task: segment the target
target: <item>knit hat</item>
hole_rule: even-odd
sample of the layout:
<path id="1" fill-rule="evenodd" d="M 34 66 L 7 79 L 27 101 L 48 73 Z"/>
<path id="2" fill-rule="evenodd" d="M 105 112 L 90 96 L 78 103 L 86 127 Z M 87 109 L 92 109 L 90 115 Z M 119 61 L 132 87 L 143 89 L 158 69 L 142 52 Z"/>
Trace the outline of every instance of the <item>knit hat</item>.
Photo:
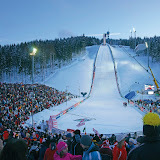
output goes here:
<path id="1" fill-rule="evenodd" d="M 131 139 L 130 137 L 129 142 L 133 142 L 131 143 L 136 144 L 136 140 L 132 138 Z"/>
<path id="2" fill-rule="evenodd" d="M 146 114 L 143 118 L 143 134 L 148 137 L 154 137 L 159 136 L 160 126 L 160 119 L 158 114 L 149 112 L 149 113 Z"/>
<path id="3" fill-rule="evenodd" d="M 59 142 L 57 146 L 57 149 L 58 153 L 59 153 L 65 149 L 66 147 L 67 149 L 67 144 L 64 142 Z"/>
<path id="4" fill-rule="evenodd" d="M 75 134 L 79 134 L 80 136 L 80 129 L 79 131 L 78 129 L 73 132 Z"/>
<path id="5" fill-rule="evenodd" d="M 84 145 L 85 146 L 90 146 L 92 144 L 92 140 L 91 140 L 90 136 L 86 135 L 83 135 L 81 138 L 80 143 Z"/>
<path id="6" fill-rule="evenodd" d="M 120 133 L 122 134 L 117 135 L 116 138 L 117 142 L 119 142 L 123 140 L 124 138 L 125 140 L 126 134 Z"/>

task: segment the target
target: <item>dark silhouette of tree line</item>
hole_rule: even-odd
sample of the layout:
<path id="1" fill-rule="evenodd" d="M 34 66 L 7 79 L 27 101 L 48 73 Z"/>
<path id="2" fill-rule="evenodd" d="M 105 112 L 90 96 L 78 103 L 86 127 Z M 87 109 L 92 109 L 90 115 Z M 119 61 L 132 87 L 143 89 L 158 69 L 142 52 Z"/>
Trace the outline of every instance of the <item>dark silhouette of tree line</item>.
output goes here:
<path id="1" fill-rule="evenodd" d="M 34 59 L 34 63 L 35 75 L 40 73 L 41 72 L 45 72 L 44 70 L 48 69 L 49 70 L 53 70 L 55 66 L 60 68 L 62 63 L 71 61 L 73 57 L 73 55 L 77 55 L 82 53 L 85 49 L 86 46 L 90 46 L 98 44 L 100 44 L 100 40 L 93 37 L 87 37 L 83 36 L 73 37 L 61 39 L 49 40 L 36 40 L 34 41 L 21 43 L 16 45 L 14 44 L 10 45 L 0 46 L 0 79 L 2 79 L 2 76 L 10 77 L 14 77 L 13 74 L 17 73 L 25 76 L 30 75 L 31 75 L 32 71 L 32 58 L 29 53 L 31 53 L 34 47 L 38 49 Z"/>

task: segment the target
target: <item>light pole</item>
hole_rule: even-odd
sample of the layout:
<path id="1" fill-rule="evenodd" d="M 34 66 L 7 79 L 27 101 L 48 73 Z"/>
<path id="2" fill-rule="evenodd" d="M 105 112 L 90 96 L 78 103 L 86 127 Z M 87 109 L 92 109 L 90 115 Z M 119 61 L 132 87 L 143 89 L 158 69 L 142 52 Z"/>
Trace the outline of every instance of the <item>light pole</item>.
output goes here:
<path id="1" fill-rule="evenodd" d="M 33 113 L 33 103 L 35 96 L 36 95 L 32 92 L 30 93 L 30 97 L 32 100 L 32 104 L 31 111 L 32 115 L 31 113 L 32 119 L 32 128 L 34 128 Z"/>
<path id="2" fill-rule="evenodd" d="M 132 30 L 130 30 L 131 36 L 130 38 L 132 38 Z"/>
<path id="3" fill-rule="evenodd" d="M 148 43 L 146 41 L 145 44 L 147 49 L 148 61 L 148 69 L 149 67 L 149 54 Z"/>
<path id="4" fill-rule="evenodd" d="M 133 26 L 133 30 L 135 35 L 135 49 L 136 47 L 136 31 L 134 27 Z"/>
<path id="5" fill-rule="evenodd" d="M 32 57 L 32 84 L 34 84 L 34 57 L 37 51 L 36 47 L 35 49 L 34 47 L 33 50 L 30 54 Z"/>

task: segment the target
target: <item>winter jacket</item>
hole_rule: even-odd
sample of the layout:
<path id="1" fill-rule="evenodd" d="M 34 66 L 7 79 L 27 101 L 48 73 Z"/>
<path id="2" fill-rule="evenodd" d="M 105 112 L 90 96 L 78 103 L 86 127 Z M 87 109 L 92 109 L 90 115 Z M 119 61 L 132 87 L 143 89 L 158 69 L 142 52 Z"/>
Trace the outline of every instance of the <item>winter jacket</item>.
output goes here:
<path id="1" fill-rule="evenodd" d="M 47 148 L 44 144 L 42 144 L 40 149 L 39 152 L 39 160 L 43 160 L 45 152 Z"/>
<path id="2" fill-rule="evenodd" d="M 92 143 L 88 150 L 83 152 L 83 155 L 82 160 L 102 160 L 101 157 L 98 146 L 96 146 L 92 141 Z"/>
<path id="3" fill-rule="evenodd" d="M 67 153 L 61 158 L 60 159 L 60 155 L 56 154 L 58 153 L 56 151 L 54 155 L 54 160 L 82 160 L 82 156 L 80 155 L 73 155 L 69 153 Z"/>
<path id="4" fill-rule="evenodd" d="M 3 138 L 5 140 L 7 140 L 9 136 L 9 135 L 8 131 L 4 131 Z"/>
<path id="5" fill-rule="evenodd" d="M 127 160 L 160 160 L 160 137 L 144 137 L 143 142 L 141 145 L 135 148 L 129 152 Z"/>
<path id="6" fill-rule="evenodd" d="M 100 153 L 102 158 L 102 160 L 111 160 L 113 156 L 112 154 L 112 150 L 108 147 L 104 147 L 100 149 Z"/>
<path id="7" fill-rule="evenodd" d="M 127 158 L 127 152 L 125 146 L 122 146 L 122 148 L 118 148 L 117 145 L 113 148 L 112 152 L 113 156 L 113 160 L 126 160 Z"/>
<path id="8" fill-rule="evenodd" d="M 52 150 L 49 148 L 48 147 L 45 153 L 44 158 L 43 160 L 54 160 L 54 155 L 56 151 L 57 150 Z"/>

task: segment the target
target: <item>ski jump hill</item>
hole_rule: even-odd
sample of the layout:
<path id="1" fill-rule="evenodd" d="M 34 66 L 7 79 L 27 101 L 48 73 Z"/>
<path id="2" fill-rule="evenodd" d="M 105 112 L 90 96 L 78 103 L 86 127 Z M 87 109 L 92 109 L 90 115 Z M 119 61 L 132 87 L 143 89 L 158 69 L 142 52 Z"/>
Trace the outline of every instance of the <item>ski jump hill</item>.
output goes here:
<path id="1" fill-rule="evenodd" d="M 93 127 L 100 133 L 106 134 L 119 133 L 125 133 L 138 131 L 142 131 L 142 115 L 133 108 L 131 107 L 124 107 L 123 105 L 124 99 L 120 91 L 118 80 L 117 72 L 114 58 L 110 46 L 106 45 L 107 46 L 100 46 L 92 67 L 92 77 L 90 89 L 88 96 L 75 104 L 57 114 L 50 117 L 50 122 L 55 123 L 51 126 L 57 127 L 58 122 L 58 128 L 63 130 L 72 129 L 79 129 L 82 131 L 85 126 L 87 131 L 89 133 L 93 133 Z M 85 120 L 85 125 L 78 127 L 77 128 L 77 124 L 83 119 Z"/>

